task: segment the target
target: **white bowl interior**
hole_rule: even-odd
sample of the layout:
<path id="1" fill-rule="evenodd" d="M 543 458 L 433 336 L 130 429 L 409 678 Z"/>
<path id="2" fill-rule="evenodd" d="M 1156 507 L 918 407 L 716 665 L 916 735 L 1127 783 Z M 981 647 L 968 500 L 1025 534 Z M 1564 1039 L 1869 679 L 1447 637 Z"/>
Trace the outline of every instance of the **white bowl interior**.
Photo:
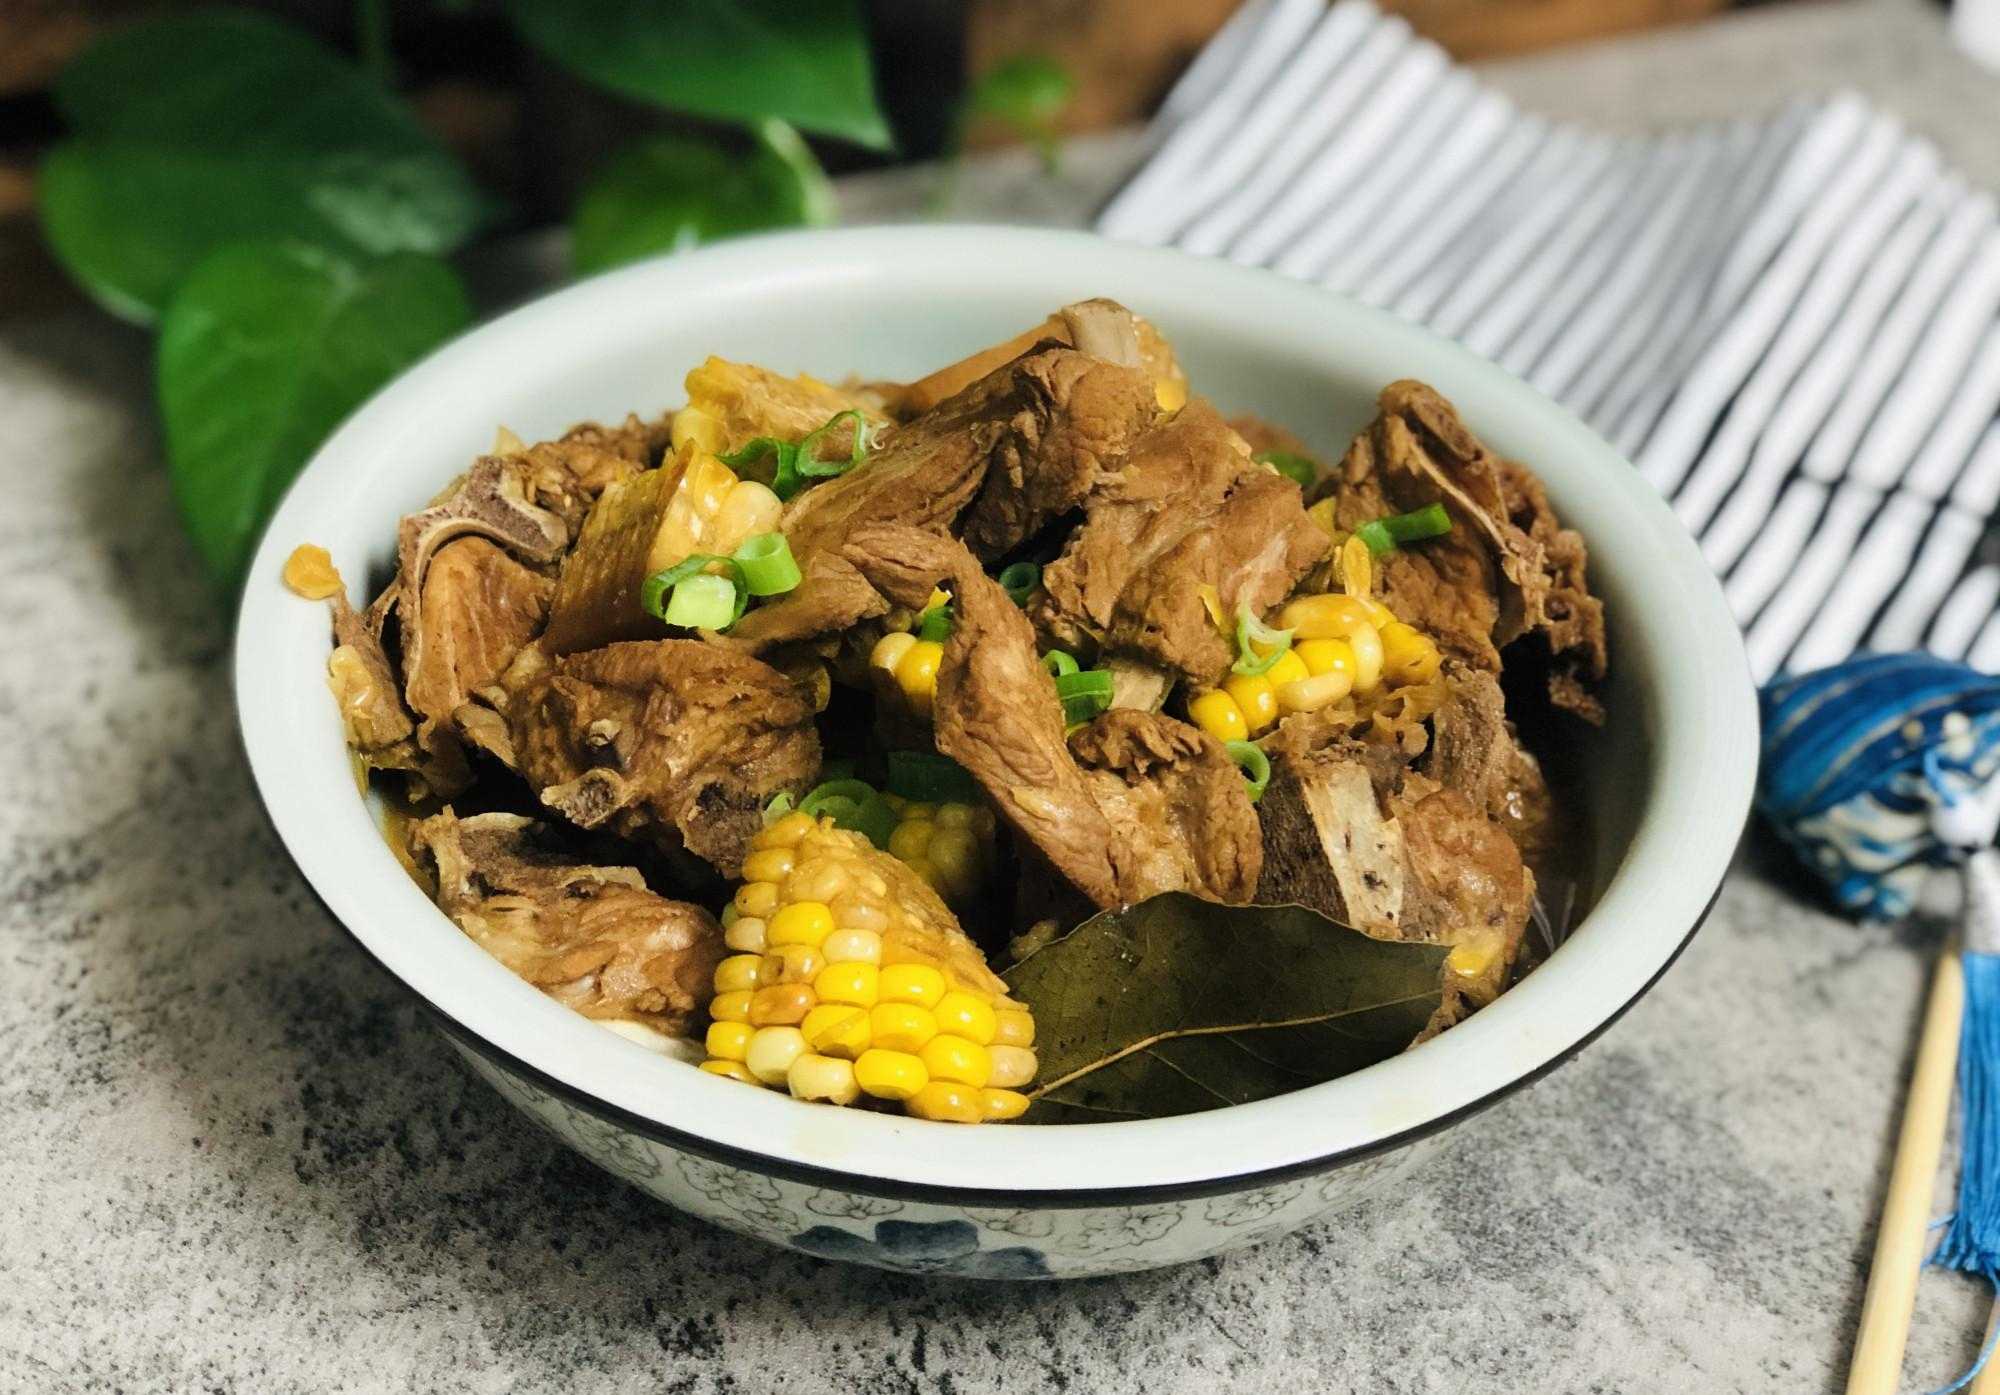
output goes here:
<path id="1" fill-rule="evenodd" d="M 324 446 L 280 508 L 252 569 L 238 631 L 237 682 L 247 752 L 276 827 L 318 893 L 370 951 L 465 1031 L 580 1092 L 714 1144 L 895 1185 L 1055 1191 L 1199 1184 L 1374 1146 L 1474 1105 L 1564 1056 L 1646 988 L 1698 922 L 1723 875 L 1748 807 L 1757 754 L 1754 693 L 1721 591 L 1672 513 L 1626 463 L 1566 412 L 1470 353 L 1397 320 L 1271 274 L 1069 234 L 987 228 L 891 228 L 757 238 L 613 272 L 538 301 L 452 343 L 376 396 Z M 357 592 L 391 565 L 396 518 L 422 504 L 505 424 L 532 441 L 584 419 L 655 413 L 682 400 L 680 377 L 709 353 L 830 377 L 909 378 L 1018 331 L 1060 303 L 1107 294 L 1152 317 L 1174 341 L 1196 387 L 1230 411 L 1258 411 L 1336 454 L 1393 378 L 1420 377 L 1444 392 L 1495 450 L 1533 465 L 1565 520 L 1585 533 L 1612 630 L 1611 726 L 1590 742 L 1588 808 L 1597 833 L 1597 904 L 1564 949 L 1491 1008 L 1425 1046 L 1353 1076 L 1255 1105 L 1169 1120 L 1099 1125 L 959 1128 L 799 1104 L 664 1060 L 575 1016 L 517 980 L 456 931 L 402 873 L 355 790 L 323 669 L 328 640 L 324 609 L 292 598 L 277 581 L 283 558 L 301 541 L 326 545 Z"/>

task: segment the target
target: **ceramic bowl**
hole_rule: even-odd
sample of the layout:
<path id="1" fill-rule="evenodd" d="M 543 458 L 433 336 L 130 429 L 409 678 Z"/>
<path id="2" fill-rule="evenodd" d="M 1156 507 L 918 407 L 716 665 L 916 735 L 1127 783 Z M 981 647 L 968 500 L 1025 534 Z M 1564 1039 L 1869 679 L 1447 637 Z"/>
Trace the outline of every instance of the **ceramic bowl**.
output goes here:
<path id="1" fill-rule="evenodd" d="M 1711 905 L 1748 812 L 1757 753 L 1754 697 L 1736 627 L 1698 550 L 1659 496 L 1605 443 L 1539 393 L 1465 350 L 1390 316 L 1271 273 L 1066 232 L 934 226 L 778 234 L 641 263 L 545 296 L 450 343 L 387 386 L 325 443 L 282 503 L 256 558 L 241 609 L 235 667 L 244 744 L 271 821 L 314 890 L 360 945 L 417 995 L 470 1065 L 537 1123 L 618 1176 L 699 1217 L 801 1251 L 917 1272 L 1016 1278 L 1080 1276 L 1176 1263 L 1260 1240 L 1364 1200 L 1383 1206 L 1415 1194 L 1399 1181 L 1454 1123 L 1552 1069 L 1602 1032 L 1666 970 Z M 325 546 L 356 589 L 387 574 L 398 516 L 420 506 L 505 424 L 533 441 L 587 418 L 611 420 L 678 404 L 683 373 L 710 353 L 825 377 L 909 378 L 1016 333 L 1062 303 L 1109 295 L 1150 317 L 1171 337 L 1196 386 L 1228 410 L 1262 413 L 1336 457 L 1387 381 L 1416 376 L 1444 392 L 1491 447 L 1538 470 L 1560 514 L 1587 537 L 1611 632 L 1610 723 L 1583 754 L 1596 850 L 1594 905 L 1560 950 L 1494 1005 L 1435 1040 L 1352 1076 L 1259 1103 L 1158 1121 L 1058 1126 L 954 1126 L 796 1102 L 703 1073 L 576 1016 L 518 980 L 454 928 L 402 871 L 355 786 L 324 672 L 329 640 L 325 608 L 297 600 L 278 581 L 283 558 L 305 540 Z"/>

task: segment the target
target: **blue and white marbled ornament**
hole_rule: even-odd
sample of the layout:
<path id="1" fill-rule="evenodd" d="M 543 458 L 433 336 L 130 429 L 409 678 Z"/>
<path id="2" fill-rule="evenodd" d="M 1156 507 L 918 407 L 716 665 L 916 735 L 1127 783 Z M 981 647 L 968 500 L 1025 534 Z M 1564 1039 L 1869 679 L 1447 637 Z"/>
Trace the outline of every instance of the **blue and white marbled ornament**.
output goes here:
<path id="1" fill-rule="evenodd" d="M 1932 810 L 1940 804 L 1952 804 L 1985 786 L 2000 764 L 2000 678 L 1925 654 L 1866 655 L 1806 675 L 1776 679 L 1761 695 L 1764 737 L 1758 805 L 1775 829 L 1827 883 L 1841 907 L 1867 917 L 1892 918 L 1907 914 L 1929 869 L 1957 860 L 1932 831 Z"/>

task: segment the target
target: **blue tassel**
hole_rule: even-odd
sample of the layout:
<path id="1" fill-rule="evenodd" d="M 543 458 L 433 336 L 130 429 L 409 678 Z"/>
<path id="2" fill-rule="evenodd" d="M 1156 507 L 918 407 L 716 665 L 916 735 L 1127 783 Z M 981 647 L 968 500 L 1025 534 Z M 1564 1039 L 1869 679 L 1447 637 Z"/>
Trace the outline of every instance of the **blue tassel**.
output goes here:
<path id="1" fill-rule="evenodd" d="M 1957 1078 L 1962 1114 L 1962 1151 L 1956 1208 L 1930 1263 L 1983 1277 L 2000 1297 L 2000 955 L 1970 952 L 1962 955 L 1965 989 Z M 1975 1380 L 1993 1354 L 2000 1328 L 1994 1329 L 1969 1371 L 1931 1395 L 1948 1395 Z M 1996 856 L 1991 851 L 1979 855 L 1983 860 Z"/>

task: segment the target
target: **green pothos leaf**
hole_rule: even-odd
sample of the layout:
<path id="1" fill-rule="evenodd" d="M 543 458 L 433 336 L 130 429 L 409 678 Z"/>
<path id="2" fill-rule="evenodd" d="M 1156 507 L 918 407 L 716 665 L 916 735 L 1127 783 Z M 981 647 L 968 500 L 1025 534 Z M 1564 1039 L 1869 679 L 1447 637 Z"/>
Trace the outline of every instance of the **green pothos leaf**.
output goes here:
<path id="1" fill-rule="evenodd" d="M 411 252 L 377 260 L 352 258 L 307 244 L 250 243 L 218 251 L 198 265 L 169 305 L 160 330 L 157 377 L 174 493 L 190 533 L 215 577 L 227 583 L 238 579 L 265 520 L 314 449 L 343 418 L 396 372 L 469 322 L 470 308 L 456 275 L 443 261 Z"/>
<path id="2" fill-rule="evenodd" d="M 1075 83 L 1068 71 L 1051 59 L 1039 54 L 1023 54 L 996 65 L 973 84 L 965 99 L 965 118 L 972 121 L 991 120 L 1001 123 L 1037 150 L 1046 168 L 1053 174 L 1057 163 L 1057 122 L 1074 95 Z"/>
<path id="3" fill-rule="evenodd" d="M 1064 1122 L 1162 1117 L 1254 1101 L 1345 1075 L 1401 1052 L 1423 1028 L 1439 1004 L 1442 947 L 1378 941 L 1300 906 L 1225 906 L 1173 892 L 1125 909 L 1102 913 L 1019 961 L 1004 976 L 1014 994 L 1034 1009 L 1040 1070 L 1030 1120 Z"/>
<path id="4" fill-rule="evenodd" d="M 579 273 L 590 273 L 660 252 L 679 250 L 727 236 L 787 226 L 829 224 L 836 207 L 831 186 L 814 156 L 795 130 L 773 119 L 760 124 L 756 152 L 739 158 L 706 140 L 662 135 L 624 151 L 585 189 L 572 221 L 572 259 Z"/>

